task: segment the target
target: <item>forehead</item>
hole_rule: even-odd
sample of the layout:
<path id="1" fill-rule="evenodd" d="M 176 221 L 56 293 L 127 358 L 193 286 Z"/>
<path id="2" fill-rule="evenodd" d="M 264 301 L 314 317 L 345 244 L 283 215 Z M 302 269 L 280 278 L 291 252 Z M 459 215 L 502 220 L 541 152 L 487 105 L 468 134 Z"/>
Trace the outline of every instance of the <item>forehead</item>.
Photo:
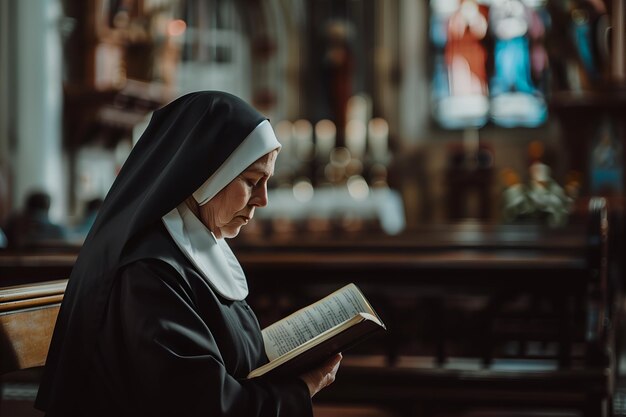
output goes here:
<path id="1" fill-rule="evenodd" d="M 258 159 L 249 166 L 244 172 L 261 172 L 270 174 L 273 173 L 274 166 L 278 152 L 277 151 L 273 151 Z"/>

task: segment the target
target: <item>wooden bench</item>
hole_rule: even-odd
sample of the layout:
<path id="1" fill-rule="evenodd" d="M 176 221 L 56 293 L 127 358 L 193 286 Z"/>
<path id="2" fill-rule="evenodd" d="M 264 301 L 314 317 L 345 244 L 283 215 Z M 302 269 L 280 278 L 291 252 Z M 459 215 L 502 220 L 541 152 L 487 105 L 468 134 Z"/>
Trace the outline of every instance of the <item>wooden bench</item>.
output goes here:
<path id="1" fill-rule="evenodd" d="M 608 416 L 615 377 L 612 300 L 607 268 L 607 208 L 604 200 L 593 200 L 589 205 L 588 224 L 568 232 L 555 231 L 538 240 L 536 231 L 513 227 L 514 239 L 498 230 L 469 238 L 462 233 L 461 241 L 446 241 L 437 233 L 411 241 L 360 242 L 351 246 L 339 242 L 321 245 L 302 243 L 239 246 L 234 249 L 248 276 L 251 289 L 249 301 L 257 313 L 262 324 L 268 324 L 349 281 L 358 282 L 390 328 L 387 335 L 347 354 L 335 385 L 320 393 L 317 402 L 331 404 L 368 404 L 385 407 L 400 415 L 434 415 L 443 411 L 440 407 L 505 407 L 514 408 L 547 407 L 551 409 L 574 410 L 585 416 Z M 499 345 L 500 339 L 556 343 L 558 347 L 550 358 L 556 364 L 549 370 L 528 369 L 502 370 L 495 366 L 502 357 Z M 534 319 L 547 324 L 546 318 L 528 309 L 519 317 L 508 309 L 520 293 L 539 303 L 550 302 L 551 325 L 558 331 L 542 336 L 533 328 Z M 18 256 L 0 267 L 13 268 L 26 274 L 49 266 L 41 256 L 25 257 Z M 2 359 L 8 351 L 12 368 L 35 366 L 42 361 L 22 362 L 13 348 L 5 348 L 6 332 L 2 321 Z M 480 362 L 475 369 L 453 369 L 454 357 L 470 353 Z M 498 324 L 519 320 L 531 326 L 503 334 Z M 71 270 L 73 256 L 64 255 L 52 258 L 52 266 Z M 488 300 L 473 311 L 452 309 L 460 298 L 461 308 L 467 308 L 464 297 L 472 304 L 478 299 Z M 425 353 L 433 359 L 427 366 L 416 366 Z M 523 351 L 506 359 L 528 359 Z M 25 313 L 38 307 L 32 306 L 16 309 Z M 477 345 L 464 346 L 470 337 Z"/>
<path id="2" fill-rule="evenodd" d="M 56 320 L 67 283 L 67 280 L 52 281 L 0 288 L 0 375 L 10 372 L 44 365 L 49 347 Z"/>
<path id="3" fill-rule="evenodd" d="M 317 402 L 338 405 L 369 405 L 386 408 L 394 415 L 429 416 L 479 408 L 495 408 L 502 411 L 537 409 L 575 413 L 587 417 L 610 415 L 613 387 L 616 378 L 611 290 L 608 277 L 608 224 L 606 201 L 593 198 L 588 207 L 588 223 L 560 242 L 492 243 L 429 246 L 416 251 L 404 246 L 365 247 L 361 246 L 311 249 L 293 245 L 274 255 L 271 248 L 250 248 L 247 253 L 235 249 L 247 273 L 251 288 L 249 301 L 264 326 L 350 280 L 357 282 L 381 314 L 388 327 L 388 333 L 347 353 L 335 384 L 318 395 Z M 535 357 L 527 348 L 529 343 L 538 344 L 544 351 Z M 457 358 L 476 360 L 471 367 L 457 367 Z M 511 352 L 504 349 L 506 343 L 520 346 Z"/>

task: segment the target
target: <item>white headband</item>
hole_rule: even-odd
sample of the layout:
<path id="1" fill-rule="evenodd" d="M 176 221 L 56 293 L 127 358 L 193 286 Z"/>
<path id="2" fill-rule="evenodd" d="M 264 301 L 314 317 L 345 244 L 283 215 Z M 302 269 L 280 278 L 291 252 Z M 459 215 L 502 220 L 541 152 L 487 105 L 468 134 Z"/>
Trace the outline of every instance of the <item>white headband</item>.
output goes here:
<path id="1" fill-rule="evenodd" d="M 200 206 L 205 204 L 242 172 L 258 159 L 270 152 L 280 148 L 281 144 L 277 139 L 269 121 L 264 120 L 253 130 L 226 160 L 193 194 L 193 196 Z"/>

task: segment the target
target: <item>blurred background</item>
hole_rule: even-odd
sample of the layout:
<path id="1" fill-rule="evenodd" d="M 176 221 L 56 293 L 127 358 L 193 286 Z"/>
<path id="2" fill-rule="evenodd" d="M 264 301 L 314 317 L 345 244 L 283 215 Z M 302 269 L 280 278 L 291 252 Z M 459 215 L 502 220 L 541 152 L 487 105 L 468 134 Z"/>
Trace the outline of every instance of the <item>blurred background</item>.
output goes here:
<path id="1" fill-rule="evenodd" d="M 103 199 L 154 110 L 186 92 L 218 89 L 240 96 L 268 116 L 283 146 L 269 189 L 270 203 L 232 242 L 259 296 L 252 301 L 262 324 L 347 281 L 359 282 L 376 298 L 391 335 L 354 354 L 354 374 L 376 367 L 369 378 L 401 381 L 412 388 L 406 397 L 358 395 L 357 381 L 330 397 L 318 413 L 353 413 L 357 415 L 619 415 L 624 407 L 619 375 L 623 269 L 624 142 L 626 137 L 626 5 L 620 0 L 5 0 L 0 7 L 0 286 L 66 277 Z M 476 383 L 485 397 L 464 393 L 458 369 L 487 378 Z M 23 385 L 5 383 L 5 409 Z M 410 369 L 414 376 L 379 373 Z M 433 381 L 444 385 L 434 395 Z M 511 383 L 508 395 L 497 392 Z"/>
<path id="2" fill-rule="evenodd" d="M 504 190 L 516 184 L 527 186 L 541 176 L 562 189 L 563 211 L 568 212 L 580 196 L 595 194 L 620 195 L 623 191 L 623 87 L 625 76 L 623 18 L 610 1 L 563 0 L 471 1 L 322 1 L 59 1 L 2 2 L 0 161 L 2 173 L 2 223 L 11 212 L 23 209 L 30 192 L 43 191 L 51 195 L 50 219 L 70 228 L 84 217 L 88 201 L 103 198 L 153 110 L 186 92 L 209 89 L 224 90 L 244 98 L 269 117 L 284 146 L 273 185 L 277 195 L 310 206 L 302 212 L 284 214 L 289 217 L 308 217 L 309 211 L 334 220 L 333 207 L 317 208 L 329 187 L 349 190 L 344 204 L 367 207 L 380 188 L 389 187 L 397 199 L 397 218 L 369 217 L 391 235 L 420 224 L 471 219 L 495 223 L 522 217 Z M 544 165 L 533 174 L 528 170 L 536 161 Z M 558 224 L 567 223 L 566 214 L 552 220 Z M 274 203 L 266 216 L 279 216 Z"/>

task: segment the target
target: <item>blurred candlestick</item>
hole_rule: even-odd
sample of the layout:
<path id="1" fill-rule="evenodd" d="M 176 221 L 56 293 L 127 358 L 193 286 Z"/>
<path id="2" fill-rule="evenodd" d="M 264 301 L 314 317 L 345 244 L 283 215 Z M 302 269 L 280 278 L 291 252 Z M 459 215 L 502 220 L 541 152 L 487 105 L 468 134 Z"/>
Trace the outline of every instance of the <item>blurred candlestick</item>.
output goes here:
<path id="1" fill-rule="evenodd" d="M 369 150 L 373 159 L 378 162 L 385 162 L 388 155 L 388 138 L 389 130 L 388 123 L 383 118 L 375 118 L 370 120 L 368 124 L 369 132 Z"/>
<path id="2" fill-rule="evenodd" d="M 369 187 L 367 183 L 363 177 L 359 175 L 355 175 L 348 178 L 347 185 L 348 191 L 351 197 L 357 201 L 361 201 L 367 199 L 369 195 Z"/>
<path id="3" fill-rule="evenodd" d="M 314 151 L 313 136 L 313 128 L 311 123 L 307 120 L 303 119 L 299 119 L 293 123 L 293 132 L 295 143 L 295 150 L 296 156 L 300 161 L 309 161 Z"/>
<path id="4" fill-rule="evenodd" d="M 367 131 L 365 123 L 360 120 L 356 119 L 349 121 L 346 127 L 346 146 L 353 157 L 361 159 L 364 155 L 366 150 L 366 141 Z"/>
<path id="5" fill-rule="evenodd" d="M 335 147 L 336 137 L 336 129 L 335 125 L 332 121 L 325 119 L 318 121 L 315 126 L 316 146 L 316 153 L 318 158 L 327 162 L 329 158 L 331 150 Z"/>
<path id="6" fill-rule="evenodd" d="M 358 120 L 365 123 L 370 119 L 369 112 L 369 106 L 368 101 L 366 97 L 361 95 L 356 95 L 351 97 L 348 101 L 347 106 L 347 118 L 348 122 L 352 120 Z"/>
<path id="7" fill-rule="evenodd" d="M 301 178 L 295 181 L 293 188 L 293 195 L 296 200 L 301 203 L 307 203 L 313 198 L 314 194 L 314 189 L 311 183 L 308 178 Z"/>

